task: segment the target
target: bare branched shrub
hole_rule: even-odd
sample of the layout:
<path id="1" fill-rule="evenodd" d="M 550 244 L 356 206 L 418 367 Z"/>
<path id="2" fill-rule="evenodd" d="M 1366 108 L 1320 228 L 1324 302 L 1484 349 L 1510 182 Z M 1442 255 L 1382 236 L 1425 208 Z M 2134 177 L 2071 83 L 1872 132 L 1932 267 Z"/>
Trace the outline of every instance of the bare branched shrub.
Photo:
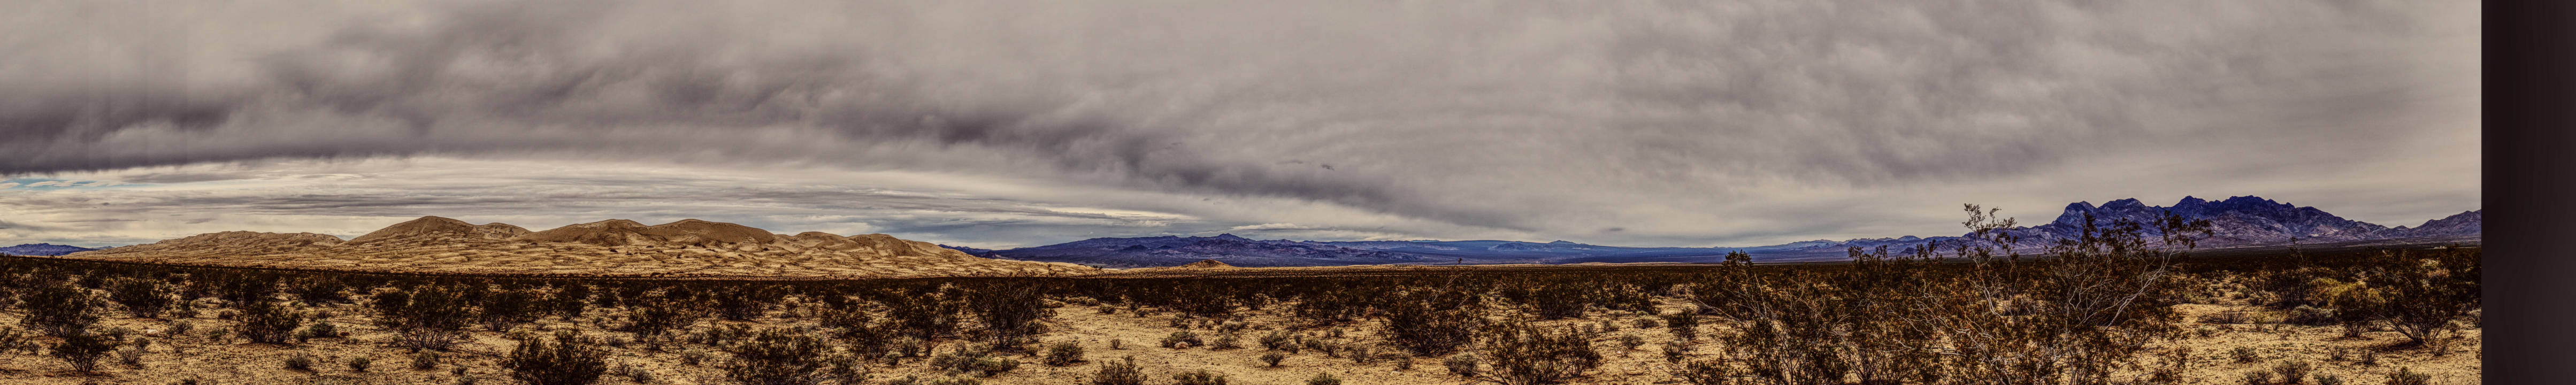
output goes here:
<path id="1" fill-rule="evenodd" d="M 856 359 L 836 353 L 820 338 L 786 329 L 765 329 L 754 333 L 745 341 L 732 349 L 733 357 L 726 367 L 727 377 L 746 384 L 761 385 L 813 385 L 834 382 L 854 384 L 863 381 L 867 375 L 865 369 Z"/>
<path id="2" fill-rule="evenodd" d="M 23 327 L 48 335 L 67 338 L 79 334 L 99 320 L 98 309 L 103 303 L 86 289 L 71 284 L 56 284 L 41 287 L 21 295 L 20 301 L 27 314 L 20 320 Z"/>
<path id="3" fill-rule="evenodd" d="M 1128 356 L 1116 361 L 1103 362 L 1098 370 L 1091 376 L 1090 383 L 1094 385 L 1144 385 L 1147 381 L 1147 377 L 1135 363 L 1132 356 Z"/>
<path id="4" fill-rule="evenodd" d="M 550 338 L 538 337 L 522 340 L 504 360 L 501 365 L 510 372 L 511 377 L 532 385 L 586 385 L 596 382 L 607 370 L 605 359 L 605 351 L 595 346 L 591 339 L 571 331 L 560 331 Z"/>
<path id="5" fill-rule="evenodd" d="M 1523 321 L 1512 321 L 1495 326 L 1487 337 L 1482 350 L 1492 361 L 1492 368 L 1486 379 L 1508 385 L 1530 385 L 1560 382 L 1566 379 L 1578 377 L 1601 363 L 1602 357 L 1579 332 L 1573 330 L 1547 331 Z"/>
<path id="6" fill-rule="evenodd" d="M 84 332 L 79 332 L 62 338 L 61 342 L 51 347 L 51 356 L 64 361 L 76 371 L 86 373 L 96 373 L 98 360 L 108 354 L 120 344 L 118 340 L 109 336 Z"/>
<path id="7" fill-rule="evenodd" d="M 471 322 L 473 315 L 464 298 L 454 289 L 435 285 L 418 287 L 411 290 L 400 290 L 380 292 L 371 298 L 370 304 L 377 314 L 375 321 L 378 326 L 396 333 L 396 345 L 415 350 L 444 350 L 462 341 L 466 335 L 463 328 Z"/>
<path id="8" fill-rule="evenodd" d="M 125 308 L 133 317 L 148 318 L 157 318 L 176 301 L 175 288 L 156 279 L 130 277 L 113 279 L 105 286 L 108 290 L 108 298 Z"/>
<path id="9" fill-rule="evenodd" d="M 238 327 L 239 335 L 251 341 L 261 343 L 284 344 L 295 338 L 296 332 L 307 314 L 281 302 L 272 300 L 254 302 L 241 305 Z"/>

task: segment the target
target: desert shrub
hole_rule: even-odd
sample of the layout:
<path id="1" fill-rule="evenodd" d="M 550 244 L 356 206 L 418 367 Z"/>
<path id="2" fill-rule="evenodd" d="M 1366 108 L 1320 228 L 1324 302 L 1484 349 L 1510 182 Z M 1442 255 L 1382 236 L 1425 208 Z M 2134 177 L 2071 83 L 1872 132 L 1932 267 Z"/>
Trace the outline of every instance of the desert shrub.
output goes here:
<path id="1" fill-rule="evenodd" d="M 313 366 L 319 359 L 308 352 L 299 351 L 294 354 L 289 356 L 282 362 L 283 366 L 289 369 L 300 371 L 314 371 Z"/>
<path id="2" fill-rule="evenodd" d="M 515 326 L 531 322 L 543 315 L 540 311 L 537 295 L 525 289 L 514 289 L 490 293 L 483 296 L 476 313 L 478 322 L 484 326 L 486 330 L 496 332 L 508 331 Z"/>
<path id="3" fill-rule="evenodd" d="M 965 306 L 962 289 L 945 285 L 935 288 L 917 288 L 907 293 L 883 297 L 881 303 L 886 306 L 888 316 L 893 319 L 902 334 L 926 340 L 935 339 L 956 329 L 959 319 L 958 315 Z"/>
<path id="4" fill-rule="evenodd" d="M 96 373 L 98 360 L 108 354 L 121 343 L 113 337 L 93 333 L 77 332 L 71 335 L 62 337 L 62 341 L 54 345 L 51 349 L 50 355 L 67 363 L 76 371 L 86 373 Z"/>
<path id="5" fill-rule="evenodd" d="M 1661 346 L 1660 352 L 1667 362 L 1678 364 L 1688 357 L 1689 351 L 1689 347 L 1679 339 L 1675 339 L 1667 342 Z"/>
<path id="6" fill-rule="evenodd" d="M 2293 324 L 2314 326 L 2332 324 L 2337 320 L 2332 311 L 2308 305 L 2300 305 L 2289 310 L 2284 322 Z"/>
<path id="7" fill-rule="evenodd" d="M 139 278 L 118 278 L 107 283 L 108 299 L 122 306 L 135 317 L 146 318 L 158 318 L 175 300 L 174 288 L 157 279 Z"/>
<path id="8" fill-rule="evenodd" d="M 1718 385 L 1731 384 L 1733 375 L 1724 364 L 1709 360 L 1699 360 L 1680 365 L 1671 370 L 1674 376 L 1683 380 L 1682 382 L 1691 385 Z"/>
<path id="9" fill-rule="evenodd" d="M 630 304 L 627 322 L 621 329 L 633 333 L 638 341 L 645 343 L 648 348 L 659 348 L 670 331 L 685 328 L 698 322 L 706 313 L 704 307 L 693 299 L 686 299 L 670 296 L 665 292 L 666 298 Z"/>
<path id="10" fill-rule="evenodd" d="M 2410 344 L 2434 344 L 2436 355 L 2442 351 L 2440 344 L 2456 326 L 2456 322 L 2467 318 L 2481 303 L 2479 254 L 2453 250 L 2436 255 L 2432 258 L 2420 259 L 2405 251 L 2386 252 L 2383 272 L 2373 276 L 2373 286 L 2385 288 L 2387 299 L 2384 312 L 2390 325 L 2408 338 Z"/>
<path id="11" fill-rule="evenodd" d="M 1223 385 L 1227 384 L 1227 380 L 1225 376 L 1202 369 L 1195 371 L 1182 373 L 1173 375 L 1174 385 Z"/>
<path id="12" fill-rule="evenodd" d="M 1374 347 L 1363 344 L 1354 344 L 1346 347 L 1346 355 L 1356 363 L 1361 364 L 1370 364 L 1381 358 Z"/>
<path id="13" fill-rule="evenodd" d="M 1168 348 L 1183 349 L 1193 346 L 1198 346 L 1203 344 L 1201 337 L 1191 331 L 1185 330 L 1180 331 L 1175 331 L 1160 341 L 1160 346 Z"/>
<path id="14" fill-rule="evenodd" d="M 1695 311 L 1677 311 L 1662 316 L 1671 333 L 1683 340 L 1696 340 L 1700 317 Z"/>
<path id="15" fill-rule="evenodd" d="M 1281 362 L 1288 358 L 1288 355 L 1277 352 L 1269 352 L 1258 357 L 1267 367 L 1275 367 L 1279 366 Z"/>
<path id="16" fill-rule="evenodd" d="M 1000 350 L 1015 351 L 1034 337 L 1046 331 L 1042 320 L 1054 315 L 1054 310 L 1044 306 L 1044 297 L 1049 287 L 1040 281 L 1009 280 L 1005 281 L 989 281 L 974 288 L 970 295 L 965 296 L 965 305 L 985 326 L 980 330 L 987 338 L 986 342 Z"/>
<path id="17" fill-rule="evenodd" d="M 1240 339 L 1233 333 L 1221 334 L 1210 346 L 1211 349 L 1234 349 L 1241 348 Z"/>
<path id="18" fill-rule="evenodd" d="M 1635 350 L 1646 342 L 1645 338 L 1638 334 L 1631 332 L 1623 333 L 1618 337 L 1618 341 L 1626 350 Z"/>
<path id="19" fill-rule="evenodd" d="M 1651 329 L 1659 326 L 1659 323 L 1653 318 L 1639 318 L 1634 321 L 1632 326 L 1639 329 Z"/>
<path id="20" fill-rule="evenodd" d="M 2315 379 L 2317 385 L 2343 385 L 2344 381 L 2341 377 L 2333 375 L 2323 374 L 2317 374 L 2314 379 Z"/>
<path id="21" fill-rule="evenodd" d="M 2303 360 L 2291 359 L 2277 363 L 2271 368 L 2274 373 L 2278 374 L 2283 384 L 2300 384 L 2305 380 L 2313 369 L 2313 365 Z"/>
<path id="22" fill-rule="evenodd" d="M 114 353 L 119 361 L 127 365 L 139 368 L 144 366 L 142 359 L 148 351 L 152 340 L 145 338 L 136 338 L 132 344 L 115 350 Z"/>
<path id="23" fill-rule="evenodd" d="M 1147 377 L 1135 363 L 1132 356 L 1128 356 L 1116 361 L 1104 362 L 1092 376 L 1090 382 L 1094 385 L 1144 385 L 1147 381 Z"/>
<path id="24" fill-rule="evenodd" d="M 1544 319 L 1581 318 L 1590 307 L 1591 303 L 1587 290 L 1579 284 L 1559 281 L 1541 284 L 1537 284 L 1529 290 L 1527 301 L 1531 307 L 1532 313 Z"/>
<path id="25" fill-rule="evenodd" d="M 952 370 L 980 377 L 1008 371 L 1016 368 L 1021 363 L 1013 359 L 994 357 L 991 349 L 961 343 L 953 350 L 935 355 L 930 361 L 932 368 Z"/>
<path id="26" fill-rule="evenodd" d="M 396 345 L 415 350 L 444 350 L 464 340 L 466 335 L 463 329 L 472 319 L 472 311 L 457 290 L 441 286 L 429 285 L 407 290 L 384 291 L 372 296 L 370 304 L 377 314 L 375 321 L 379 327 L 396 333 Z"/>
<path id="27" fill-rule="evenodd" d="M 610 373 L 625 377 L 634 382 L 641 384 L 645 384 L 652 383 L 656 377 L 653 371 L 642 367 L 621 365 L 613 368 Z"/>
<path id="28" fill-rule="evenodd" d="M 2273 373 L 2268 371 L 2260 370 L 2253 370 L 2242 373 L 2241 377 L 2241 383 L 2245 385 L 2272 385 Z"/>
<path id="29" fill-rule="evenodd" d="M 294 338 L 305 317 L 304 313 L 277 301 L 260 301 L 242 305 L 237 327 L 240 335 L 251 341 L 261 343 L 283 344 Z"/>
<path id="30" fill-rule="evenodd" d="M 735 321 L 751 321 L 767 311 L 768 304 L 777 302 L 785 296 L 784 289 L 770 285 L 745 285 L 733 287 L 711 296 L 710 304 L 715 315 L 723 319 Z"/>
<path id="31" fill-rule="evenodd" d="M 26 313 L 20 322 L 24 327 L 48 335 L 67 338 L 80 333 L 100 319 L 96 313 L 102 302 L 85 289 L 69 284 L 55 284 L 38 288 L 21 296 L 20 300 Z"/>
<path id="32" fill-rule="evenodd" d="M 511 377 L 532 385 L 586 385 L 596 382 L 607 370 L 604 350 L 593 345 L 591 339 L 571 331 L 559 331 L 550 338 L 538 337 L 522 340 L 502 362 L 501 366 L 510 371 Z"/>
<path id="33" fill-rule="evenodd" d="M 1554 332 L 1544 331 L 1521 320 L 1500 325 L 1488 336 L 1483 352 L 1493 361 L 1488 380 L 1508 385 L 1529 385 L 1558 382 L 1580 376 L 1585 372 L 1599 365 L 1602 358 L 1579 332 L 1568 330 Z"/>
<path id="34" fill-rule="evenodd" d="M 1267 333 L 1257 339 L 1257 342 L 1267 350 L 1284 350 L 1294 353 L 1298 348 L 1299 342 L 1294 334 L 1284 330 L 1280 330 Z"/>
<path id="35" fill-rule="evenodd" d="M 409 366 L 415 370 L 431 370 L 436 368 L 441 362 L 441 356 L 437 351 L 424 349 L 416 351 L 412 356 Z"/>
<path id="36" fill-rule="evenodd" d="M 347 361 L 347 365 L 352 371 L 361 372 L 367 371 L 372 365 L 372 358 L 364 355 L 351 357 Z"/>
<path id="37" fill-rule="evenodd" d="M 1457 354 L 1446 359 L 1443 364 L 1450 373 L 1460 376 L 1473 378 L 1479 374 L 1479 366 L 1480 362 L 1476 356 L 1468 354 Z"/>
<path id="38" fill-rule="evenodd" d="M 1400 347 L 1417 356 L 1435 356 L 1450 353 L 1469 343 L 1484 319 L 1475 295 L 1463 290 L 1418 288 L 1405 290 L 1392 296 L 1382 312 L 1384 338 L 1390 343 Z"/>
<path id="39" fill-rule="evenodd" d="M 1060 341 L 1049 345 L 1041 361 L 1052 366 L 1063 366 L 1084 361 L 1085 350 L 1079 343 L 1072 341 Z"/>
<path id="40" fill-rule="evenodd" d="M 2318 297 L 2316 301 L 2334 309 L 2332 313 L 2333 322 L 2341 328 L 2345 337 L 2357 337 L 2373 328 L 2378 321 L 2385 318 L 2385 312 L 2389 305 L 2382 289 L 2371 287 L 2361 280 L 2346 282 L 2331 278 L 2316 278 L 2309 283 L 2316 288 L 2311 291 Z"/>
<path id="41" fill-rule="evenodd" d="M 581 316 L 592 303 L 593 286 L 586 284 L 568 284 L 561 286 L 548 297 L 546 306 L 549 311 L 567 320 L 575 319 Z"/>
<path id="42" fill-rule="evenodd" d="M 2230 351 L 2230 355 L 2234 362 L 2241 363 L 2251 363 L 2259 360 L 2259 354 L 2257 350 L 2251 347 L 2236 347 Z"/>
<path id="43" fill-rule="evenodd" d="M 833 381 L 852 383 L 865 380 L 865 369 L 853 359 L 833 353 L 830 347 L 820 338 L 786 329 L 766 329 L 756 332 L 745 341 L 732 349 L 733 357 L 726 367 L 727 377 L 746 384 L 761 385 L 812 385 Z"/>
<path id="44" fill-rule="evenodd" d="M 345 283 L 339 280 L 327 277 L 307 277 L 292 281 L 287 284 L 287 291 L 298 299 L 305 303 L 317 305 L 350 302 L 344 291 L 349 287 Z"/>
<path id="45" fill-rule="evenodd" d="M 1339 385 L 1343 382 L 1339 378 L 1327 373 L 1320 373 L 1315 376 L 1310 378 L 1305 381 L 1305 385 Z"/>
<path id="46" fill-rule="evenodd" d="M 2385 383 L 2388 385 L 2430 385 L 2431 374 L 2415 372 L 2408 368 L 2401 367 L 2396 371 L 2389 374 Z"/>

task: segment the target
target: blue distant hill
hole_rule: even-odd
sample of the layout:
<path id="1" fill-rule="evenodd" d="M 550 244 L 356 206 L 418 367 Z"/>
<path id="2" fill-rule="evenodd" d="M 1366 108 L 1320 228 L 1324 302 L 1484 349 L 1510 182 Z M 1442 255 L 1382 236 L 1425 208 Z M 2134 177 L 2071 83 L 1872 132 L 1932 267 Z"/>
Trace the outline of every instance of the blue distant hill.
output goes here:
<path id="1" fill-rule="evenodd" d="M 30 256 L 58 256 L 77 252 L 97 250 L 91 248 L 43 243 L 23 244 L 6 247 L 0 247 L 0 254 Z"/>
<path id="2" fill-rule="evenodd" d="M 1630 262 L 1718 262 L 1729 252 L 1744 251 L 1760 261 L 1826 261 L 1846 258 L 1850 248 L 1899 250 L 1932 242 L 1959 241 L 1959 236 L 1870 238 L 1839 241 L 1819 240 L 1750 247 L 1635 247 L 1592 245 L 1561 241 L 1543 243 L 1495 240 L 1331 241 L 1259 240 L 1223 234 L 1210 237 L 1167 236 L 1126 238 L 1097 238 L 1060 244 L 1003 250 L 988 250 L 952 247 L 980 256 L 1018 260 L 1073 263 L 1112 268 L 1177 266 L 1207 259 L 1244 267 L 1361 265 L 1368 264 L 1451 264 Z M 2136 199 L 2120 199 L 2096 206 L 2088 202 L 2071 203 L 2053 222 L 2006 230 L 2022 237 L 2016 249 L 2033 252 L 2055 241 L 2076 236 L 2086 215 L 2105 225 L 2116 219 L 2148 220 L 2168 211 L 2189 219 L 2209 219 L 2214 233 L 2198 241 L 2200 249 L 2416 239 L 2478 244 L 2482 211 L 2468 211 L 2413 227 L 2388 227 L 2339 217 L 2312 207 L 2297 206 L 2251 196 L 2212 201 L 2187 196 L 2172 206 L 2148 206 Z"/>

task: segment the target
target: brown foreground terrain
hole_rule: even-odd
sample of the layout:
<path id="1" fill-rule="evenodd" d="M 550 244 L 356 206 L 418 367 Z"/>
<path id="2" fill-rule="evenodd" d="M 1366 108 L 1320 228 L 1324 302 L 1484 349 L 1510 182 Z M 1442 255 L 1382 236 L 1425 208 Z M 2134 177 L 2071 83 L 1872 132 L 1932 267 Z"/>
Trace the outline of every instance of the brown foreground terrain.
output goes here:
<path id="1" fill-rule="evenodd" d="M 2476 249 L 2230 257 L 2160 265 L 2169 286 L 2144 292 L 2130 319 L 2091 319 L 2102 328 L 2056 327 L 2046 304 L 2063 301 L 2009 282 L 2036 281 L 2079 262 L 1928 262 L 1869 256 L 1851 265 L 1648 265 L 1248 269 L 1209 264 L 1078 277 L 968 278 L 839 281 L 647 280 L 347 274 L 97 263 L 71 259 L 0 258 L 0 293 L 13 299 L 0 318 L 0 384 L 287 384 L 876 384 L 1538 384 L 2001 383 L 2001 376 L 2031 376 L 2041 383 L 2343 384 L 2478 384 L 2483 337 L 2474 310 Z M 1954 289 L 2026 290 L 1994 314 L 1943 312 L 1944 304 L 1981 308 Z M 2034 335 L 2014 348 L 1971 349 L 1982 337 L 1955 332 L 1992 327 L 1984 333 Z M 2017 275 L 2010 280 L 1982 280 L 1987 273 Z M 85 350 L 94 367 L 75 367 Z"/>

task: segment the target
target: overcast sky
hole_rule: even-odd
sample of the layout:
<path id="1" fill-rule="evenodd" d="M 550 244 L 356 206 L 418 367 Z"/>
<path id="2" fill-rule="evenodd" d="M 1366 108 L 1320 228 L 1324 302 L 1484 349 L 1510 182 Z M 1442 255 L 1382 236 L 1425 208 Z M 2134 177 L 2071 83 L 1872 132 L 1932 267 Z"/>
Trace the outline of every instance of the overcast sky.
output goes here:
<path id="1" fill-rule="evenodd" d="M 1649 246 L 1761 245 L 1803 240 L 1960 233 L 1958 204 L 1981 203 L 2044 222 L 2068 202 L 2257 195 L 2394 227 L 2479 208 L 2479 4 L 2467 1 L 1841 1 L 846 1 L 37 1 L 0 18 L 0 242 L 123 245 L 229 229 L 355 235 L 425 214 L 541 229 L 618 217 L 652 223 L 688 218 L 742 223 L 780 232 L 886 233 L 909 239 L 992 248 L 1043 245 L 1093 237 L 1234 234 L 1265 239 L 1499 239 Z"/>

